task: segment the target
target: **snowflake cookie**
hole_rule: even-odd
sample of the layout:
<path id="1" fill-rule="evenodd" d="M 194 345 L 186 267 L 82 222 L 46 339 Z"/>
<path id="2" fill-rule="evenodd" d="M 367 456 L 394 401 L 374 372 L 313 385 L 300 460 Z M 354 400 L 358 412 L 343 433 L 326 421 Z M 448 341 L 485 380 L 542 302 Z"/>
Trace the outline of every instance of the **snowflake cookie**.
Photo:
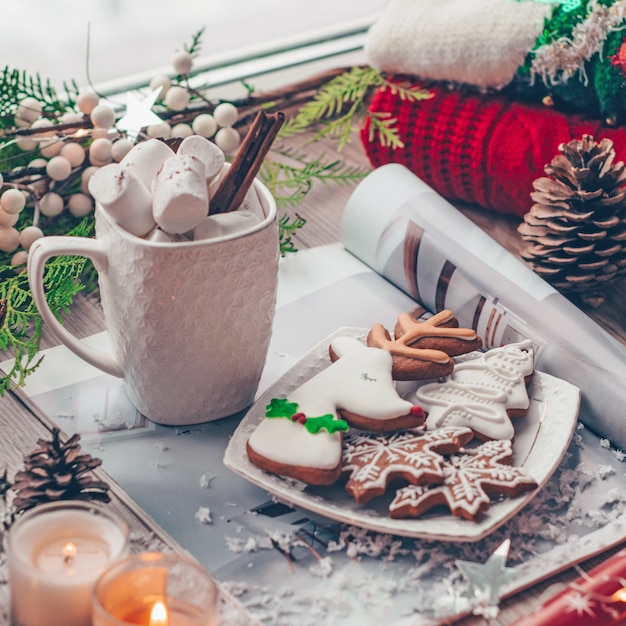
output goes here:
<path id="1" fill-rule="evenodd" d="M 351 436 L 344 442 L 342 473 L 350 475 L 346 485 L 346 490 L 359 503 L 364 503 L 376 496 L 383 494 L 391 482 L 401 480 L 411 483 L 424 483 L 441 482 L 444 478 L 444 454 L 449 454 L 458 450 L 473 437 L 472 431 L 466 428 L 450 427 L 424 433 L 404 431 L 387 435 L 362 434 Z"/>
<path id="2" fill-rule="evenodd" d="M 447 506 L 453 515 L 475 521 L 480 518 L 489 507 L 491 495 L 515 496 L 536 488 L 537 484 L 534 479 L 524 474 L 521 468 L 510 466 L 513 455 L 511 442 L 507 440 L 491 440 L 473 449 L 464 450 L 451 456 L 445 463 L 443 469 L 443 483 L 438 485 L 410 485 L 398 490 L 389 508 L 391 518 L 417 517 L 433 507 L 439 505 Z"/>

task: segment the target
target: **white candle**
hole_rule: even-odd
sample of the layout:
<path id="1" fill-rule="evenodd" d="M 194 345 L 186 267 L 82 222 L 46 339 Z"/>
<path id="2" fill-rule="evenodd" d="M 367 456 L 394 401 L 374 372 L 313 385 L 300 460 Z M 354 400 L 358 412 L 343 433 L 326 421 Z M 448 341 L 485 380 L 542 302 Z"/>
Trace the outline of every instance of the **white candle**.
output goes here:
<path id="1" fill-rule="evenodd" d="M 98 577 L 110 563 L 128 554 L 128 527 L 102 506 L 82 502 L 66 501 L 42 505 L 27 512 L 15 522 L 9 533 L 7 546 L 12 622 L 14 626 L 91 626 L 91 599 L 93 588 Z"/>

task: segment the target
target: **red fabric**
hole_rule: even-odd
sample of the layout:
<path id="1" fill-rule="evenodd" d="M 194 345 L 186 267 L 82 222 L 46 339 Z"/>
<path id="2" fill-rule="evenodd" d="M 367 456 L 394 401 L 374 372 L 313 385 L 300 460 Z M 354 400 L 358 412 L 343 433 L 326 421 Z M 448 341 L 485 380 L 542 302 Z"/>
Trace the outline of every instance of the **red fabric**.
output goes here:
<path id="1" fill-rule="evenodd" d="M 617 160 L 626 160 L 626 128 L 607 128 L 599 121 L 562 113 L 552 108 L 509 100 L 501 95 L 477 95 L 436 85 L 427 87 L 434 96 L 427 100 L 409 102 L 387 88 L 379 88 L 369 106 L 371 112 L 388 113 L 396 119 L 395 127 L 405 145 L 401 148 L 382 147 L 377 136 L 369 141 L 369 119 L 362 131 L 361 138 L 372 165 L 377 166 L 392 162 L 404 164 L 426 183 L 447 199 L 465 201 L 494 211 L 522 216 L 531 208 L 532 181 L 544 174 L 544 167 L 558 152 L 559 144 L 589 133 L 597 140 L 607 137 L 614 141 Z"/>

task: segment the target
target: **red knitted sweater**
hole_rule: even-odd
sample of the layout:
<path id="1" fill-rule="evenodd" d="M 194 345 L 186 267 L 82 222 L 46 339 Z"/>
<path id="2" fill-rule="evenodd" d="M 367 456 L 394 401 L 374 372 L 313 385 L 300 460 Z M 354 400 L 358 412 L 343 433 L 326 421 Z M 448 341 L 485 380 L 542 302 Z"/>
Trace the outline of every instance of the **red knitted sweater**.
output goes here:
<path id="1" fill-rule="evenodd" d="M 597 140 L 607 137 L 614 141 L 618 160 L 626 160 L 626 128 L 607 128 L 600 121 L 562 113 L 552 108 L 523 103 L 508 99 L 502 95 L 477 95 L 458 90 L 450 90 L 440 85 L 427 87 L 434 94 L 433 98 L 414 102 L 405 101 L 389 89 L 379 88 L 369 106 L 370 111 L 389 113 L 398 120 L 395 125 L 404 144 L 403 148 L 382 147 L 376 136 L 369 142 L 369 124 L 362 130 L 361 138 L 373 167 L 394 161 L 403 164 L 444 197 L 469 202 L 494 211 L 522 216 L 531 208 L 532 181 L 544 174 L 543 168 L 558 152 L 559 144 L 589 133 Z"/>

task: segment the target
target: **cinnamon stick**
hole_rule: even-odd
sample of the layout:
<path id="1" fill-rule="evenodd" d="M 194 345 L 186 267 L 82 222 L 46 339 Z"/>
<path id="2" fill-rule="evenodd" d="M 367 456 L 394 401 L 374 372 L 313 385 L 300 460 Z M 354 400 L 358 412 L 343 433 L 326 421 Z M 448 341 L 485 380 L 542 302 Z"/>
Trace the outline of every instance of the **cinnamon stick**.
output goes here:
<path id="1" fill-rule="evenodd" d="M 211 201 L 209 211 L 210 215 L 236 210 L 240 205 L 258 173 L 265 158 L 285 120 L 285 115 L 281 112 L 270 114 L 259 110 L 237 153 Z"/>

